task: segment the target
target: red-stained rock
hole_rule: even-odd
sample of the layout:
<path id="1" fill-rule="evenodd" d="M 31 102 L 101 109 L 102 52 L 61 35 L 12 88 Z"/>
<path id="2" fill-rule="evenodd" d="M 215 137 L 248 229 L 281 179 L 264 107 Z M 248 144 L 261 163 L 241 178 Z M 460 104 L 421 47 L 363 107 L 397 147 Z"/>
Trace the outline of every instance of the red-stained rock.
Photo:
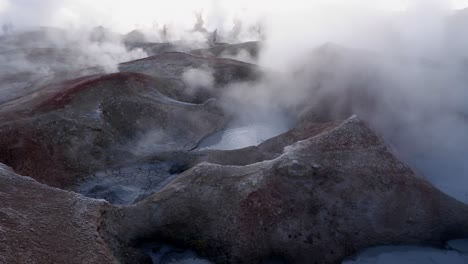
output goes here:
<path id="1" fill-rule="evenodd" d="M 171 150 L 188 150 L 197 146 L 198 142 L 208 135 L 223 127 L 226 121 L 220 109 L 216 107 L 216 101 L 211 101 L 198 105 L 179 102 L 163 95 L 159 91 L 171 92 L 172 82 L 136 73 L 118 73 L 107 75 L 94 75 L 44 87 L 37 92 L 0 106 L 0 161 L 12 166 L 17 172 L 34 177 L 44 183 L 59 187 L 65 187 L 73 183 L 80 177 L 94 171 L 125 162 L 148 153 Z"/>

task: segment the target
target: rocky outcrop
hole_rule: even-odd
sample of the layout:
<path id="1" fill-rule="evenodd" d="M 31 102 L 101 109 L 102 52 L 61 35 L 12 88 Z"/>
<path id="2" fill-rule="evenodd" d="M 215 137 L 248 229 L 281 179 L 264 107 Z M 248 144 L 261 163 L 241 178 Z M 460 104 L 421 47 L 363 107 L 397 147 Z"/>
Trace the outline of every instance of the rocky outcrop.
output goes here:
<path id="1" fill-rule="evenodd" d="M 189 53 L 196 56 L 211 57 L 236 57 L 241 55 L 244 53 L 252 59 L 258 59 L 259 53 L 260 53 L 261 43 L 257 41 L 248 42 L 235 44 L 229 44 L 217 45 L 217 46 L 204 49 L 199 49 L 191 51 Z"/>
<path id="2" fill-rule="evenodd" d="M 118 263 L 99 233 L 100 226 L 103 219 L 103 212 L 108 209 L 110 205 L 103 201 L 94 200 L 72 193 L 42 185 L 30 178 L 17 175 L 9 168 L 0 163 L 0 263 L 74 263 L 78 264 L 85 263 Z"/>
<path id="3" fill-rule="evenodd" d="M 30 175 L 41 182 L 58 187 L 66 187 L 84 175 L 88 175 L 100 169 L 105 169 L 128 162 L 134 158 L 156 152 L 172 150 L 189 150 L 197 146 L 198 142 L 208 135 L 223 127 L 226 121 L 221 111 L 214 100 L 198 105 L 179 102 L 163 95 L 158 91 L 171 89 L 171 82 L 136 73 L 117 73 L 117 74 L 89 76 L 45 87 L 34 93 L 3 105 L 0 110 L 2 124 L 0 126 L 0 161 L 12 167 L 21 174 Z"/>
<path id="4" fill-rule="evenodd" d="M 284 148 L 294 143 L 314 136 L 339 124 L 341 122 L 333 122 L 324 124 L 310 123 L 301 124 L 287 132 L 283 134 L 266 141 L 259 145 L 230 151 L 214 150 L 172 151 L 160 153 L 138 161 L 134 164 L 125 164 L 122 166 L 95 172 L 91 175 L 82 183 L 73 190 L 92 198 L 104 199 L 113 204 L 132 204 L 145 198 L 155 193 L 171 182 L 182 172 L 203 162 L 207 162 L 222 165 L 229 165 L 242 166 L 276 158 L 282 154 Z"/>
<path id="5" fill-rule="evenodd" d="M 221 85 L 226 85 L 238 81 L 244 81 L 253 80 L 258 76 L 259 72 L 255 65 L 241 62 L 229 59 L 217 58 L 208 58 L 193 56 L 188 54 L 175 52 L 170 52 L 138 60 L 120 64 L 119 69 L 122 72 L 136 72 L 156 77 L 171 78 L 181 79 L 182 75 L 186 70 L 195 68 L 212 70 L 214 75 L 216 84 Z"/>
<path id="6" fill-rule="evenodd" d="M 127 43 L 129 42 L 125 43 L 127 49 L 130 50 L 141 49 L 149 55 L 147 56 L 152 56 L 170 52 L 185 52 L 190 49 L 188 47 L 182 43 L 171 43 L 165 42 L 161 43 L 147 42 Z"/>
<path id="7" fill-rule="evenodd" d="M 230 151 L 204 151 L 182 154 L 172 154 L 173 165 L 166 162 L 162 154 L 159 165 L 150 159 L 147 166 L 136 166 L 118 170 L 120 177 L 115 177 L 116 172 L 94 176 L 104 180 L 100 185 L 106 187 L 105 179 L 110 180 L 109 188 L 118 187 L 117 181 L 130 181 L 138 187 L 138 173 L 145 174 L 142 168 L 147 169 L 153 189 L 130 201 L 140 200 L 153 192 L 154 194 L 134 205 L 116 208 L 100 200 L 94 200 L 42 185 L 29 178 L 16 175 L 6 167 L 0 167 L 0 197 L 4 203 L 0 208 L 0 229 L 5 235 L 5 243 L 0 243 L 0 260 L 7 263 L 42 262 L 75 263 L 69 260 L 71 253 L 79 263 L 147 263 L 148 259 L 137 248 L 147 242 L 162 241 L 193 249 L 217 263 L 255 263 L 274 258 L 290 263 L 337 263 L 361 250 L 372 246 L 388 244 L 438 244 L 446 240 L 468 235 L 468 208 L 434 188 L 398 159 L 390 148 L 357 118 L 353 117 L 345 121 L 321 124 L 305 123 L 256 147 Z M 129 203 L 115 196 L 115 203 Z M 56 234 L 51 229 L 60 229 L 64 233 Z M 93 192 L 83 184 L 83 192 Z M 125 195 L 125 189 L 112 193 Z M 11 247 L 23 249 L 27 251 L 14 251 Z M 141 187 L 150 182 L 141 180 Z"/>
<path id="8" fill-rule="evenodd" d="M 16 172 L 0 164 L 0 263 L 147 263 L 150 259 L 142 255 L 141 248 L 149 252 L 154 245 L 153 260 L 166 252 L 190 249 L 218 263 L 261 263 L 265 260 L 278 259 L 288 263 L 337 263 L 368 247 L 389 244 L 441 245 L 444 241 L 468 236 L 468 207 L 440 192 L 401 161 L 395 151 L 356 116 L 344 121 L 334 121 L 359 112 L 368 121 L 379 103 L 367 89 L 377 80 L 367 71 L 375 58 L 344 50 L 334 45 L 325 45 L 314 52 L 314 63 L 294 73 L 304 93 L 299 103 L 286 106 L 291 115 L 299 118 L 299 125 L 287 132 L 255 146 L 230 151 L 197 149 L 201 140 L 224 127 L 229 119 L 220 108 L 216 99 L 237 82 L 248 82 L 242 86 L 250 90 L 249 82 L 261 77 L 256 65 L 218 57 L 231 50 L 237 52 L 244 47 L 258 48 L 258 43 L 241 45 L 216 44 L 212 49 L 192 52 L 203 57 L 180 53 L 167 53 L 121 64 L 119 73 L 90 75 L 54 84 L 35 83 L 35 89 L 19 93 L 0 105 L 0 161 L 12 167 Z M 56 61 L 69 53 L 46 48 L 34 50 L 27 60 Z M 13 91 L 8 80 L 30 82 L 31 73 L 7 75 L 0 76 Z M 199 70 L 191 79 L 208 78 L 195 93 L 186 72 Z M 290 100 L 285 92 L 273 95 L 271 105 L 279 105 Z M 158 52 L 170 47 L 147 43 Z M 51 187 L 58 187 L 79 192 L 89 198 Z M 359 68 L 352 62 L 366 59 L 365 67 Z M 136 37 L 135 48 L 145 41 Z M 174 245 L 166 250 L 161 242 Z M 197 255 L 190 251 L 183 258 Z M 68 56 L 63 65 L 71 64 Z"/>
<path id="9" fill-rule="evenodd" d="M 132 262 L 119 252 L 128 245 L 147 240 L 164 240 L 191 247 L 218 263 L 258 263 L 273 256 L 279 257 L 290 263 L 338 263 L 346 257 L 368 247 L 383 244 L 436 244 L 453 237 L 468 235 L 468 207 L 438 191 L 397 158 L 390 148 L 357 118 L 353 117 L 342 123 L 312 132 L 310 137 L 286 147 L 279 157 L 243 166 L 222 165 L 203 162 L 183 173 L 159 192 L 135 205 L 121 208 L 116 212 L 110 213 L 102 230 L 121 261 Z"/>
<path id="10" fill-rule="evenodd" d="M 238 82 L 248 82 L 256 80 L 261 77 L 261 72 L 256 65 L 229 59 L 218 58 L 212 57 L 208 58 L 200 57 L 178 52 L 169 52 L 139 60 L 122 63 L 119 67 L 120 72 L 136 72 L 152 76 L 158 78 L 163 78 L 174 79 L 174 83 L 177 88 L 177 99 L 185 102 L 200 103 L 213 98 L 220 98 L 224 89 L 220 89 Z"/>
<path id="11" fill-rule="evenodd" d="M 306 122 L 299 123 L 297 126 L 282 134 L 267 140 L 256 146 L 252 146 L 244 148 L 232 150 L 210 150 L 204 149 L 196 151 L 186 152 L 169 152 L 159 153 L 148 158 L 149 162 L 172 162 L 176 161 L 180 168 L 190 168 L 200 163 L 207 162 L 222 165 L 244 166 L 255 163 L 274 159 L 282 155 L 285 147 L 295 144 L 296 142 L 308 139 L 333 128 L 342 123 L 342 121 L 338 121 L 325 123 Z"/>

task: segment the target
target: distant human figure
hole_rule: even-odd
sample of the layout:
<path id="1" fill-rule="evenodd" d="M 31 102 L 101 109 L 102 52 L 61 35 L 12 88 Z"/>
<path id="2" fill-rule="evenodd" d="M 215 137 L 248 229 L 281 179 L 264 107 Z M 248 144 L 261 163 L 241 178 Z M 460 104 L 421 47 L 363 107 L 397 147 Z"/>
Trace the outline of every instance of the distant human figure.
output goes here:
<path id="1" fill-rule="evenodd" d="M 163 42 L 167 42 L 169 37 L 168 34 L 169 34 L 167 25 L 165 24 L 164 24 L 161 31 L 161 37 Z"/>
<path id="2" fill-rule="evenodd" d="M 218 38 L 218 35 L 217 30 L 216 28 L 212 34 L 212 37 L 211 42 L 216 43 Z"/>

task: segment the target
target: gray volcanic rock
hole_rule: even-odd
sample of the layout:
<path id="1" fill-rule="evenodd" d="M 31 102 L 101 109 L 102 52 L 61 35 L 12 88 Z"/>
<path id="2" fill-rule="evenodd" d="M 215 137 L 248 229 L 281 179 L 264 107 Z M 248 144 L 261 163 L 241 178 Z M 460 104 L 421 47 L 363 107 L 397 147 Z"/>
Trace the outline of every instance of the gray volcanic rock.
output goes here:
<path id="1" fill-rule="evenodd" d="M 229 59 L 217 58 L 208 58 L 193 56 L 188 54 L 172 52 L 149 57 L 147 58 L 120 64 L 119 69 L 122 72 L 136 72 L 145 74 L 159 78 L 172 78 L 182 80 L 183 74 L 189 70 L 196 69 L 208 72 L 213 75 L 215 86 L 225 86 L 236 82 L 256 80 L 260 76 L 260 72 L 255 65 Z"/>
<path id="2" fill-rule="evenodd" d="M 273 159 L 278 157 L 283 154 L 284 148 L 293 144 L 299 141 L 305 140 L 331 129 L 342 123 L 344 121 L 334 121 L 336 122 L 323 123 L 303 122 L 286 132 L 263 142 L 257 146 L 252 146 L 240 149 L 230 150 L 216 150 L 206 149 L 188 152 L 169 152 L 159 153 L 148 160 L 152 162 L 162 162 L 177 161 L 180 167 L 186 168 L 190 168 L 200 163 L 205 162 L 223 165 L 227 165 L 242 166 Z"/>
<path id="3" fill-rule="evenodd" d="M 391 142 L 399 151 L 404 160 L 410 164 L 440 190 L 468 204 L 468 192 L 463 186 L 468 186 L 468 179 L 465 175 L 468 168 L 466 161 L 468 146 L 467 133 L 458 131 L 468 131 L 467 106 L 463 100 L 454 99 L 463 97 L 451 95 L 465 94 L 468 83 L 466 79 L 453 76 L 462 76 L 467 67 L 462 58 L 456 57 L 438 60 L 434 57 L 427 58 L 415 56 L 398 55 L 398 51 L 393 51 L 389 54 L 347 48 L 332 44 L 327 44 L 318 49 L 309 57 L 295 80 L 305 84 L 304 93 L 300 93 L 302 102 L 297 111 L 300 120 L 307 120 L 315 122 L 324 122 L 345 118 L 355 113 Z M 279 100 L 284 97 L 276 96 Z M 421 96 L 428 94 L 434 96 Z M 435 109 L 434 105 L 440 105 Z"/>
<path id="4" fill-rule="evenodd" d="M 30 175 L 41 182 L 60 187 L 68 186 L 79 177 L 85 176 L 97 171 L 123 165 L 148 154 L 172 150 L 190 150 L 197 146 L 200 140 L 223 127 L 226 121 L 221 111 L 213 100 L 200 105 L 179 102 L 161 94 L 158 90 L 171 89 L 171 82 L 135 73 L 116 73 L 118 74 L 89 76 L 42 88 L 37 92 L 0 106 L 0 161 L 12 167 L 21 174 Z"/>
<path id="5" fill-rule="evenodd" d="M 119 69 L 122 72 L 136 72 L 145 74 L 159 78 L 166 78 L 173 79 L 173 85 L 176 91 L 169 95 L 179 100 L 194 103 L 199 103 L 207 100 L 211 98 L 217 98 L 221 97 L 223 89 L 218 89 L 232 84 L 238 82 L 247 82 L 256 80 L 261 77 L 261 73 L 257 66 L 252 64 L 242 62 L 230 59 L 218 58 L 209 58 L 199 57 L 183 53 L 171 52 L 149 57 L 144 59 L 129 62 L 120 64 Z M 195 71 L 198 75 L 186 80 L 184 75 L 191 71 Z M 192 82 L 199 83 L 194 87 Z"/>
<path id="6" fill-rule="evenodd" d="M 197 56 L 210 57 L 208 56 L 217 57 L 235 57 L 241 55 L 242 51 L 253 59 L 257 59 L 259 55 L 260 51 L 261 43 L 257 41 L 248 42 L 235 44 L 229 44 L 217 45 L 217 46 L 204 49 L 199 49 L 188 52 L 191 54 Z"/>
<path id="7" fill-rule="evenodd" d="M 273 159 L 281 155 L 284 148 L 298 141 L 314 136 L 339 124 L 341 122 L 334 122 L 325 124 L 307 123 L 301 124 L 287 132 L 266 141 L 259 145 L 231 151 L 211 150 L 185 151 L 171 151 L 157 154 L 134 164 L 96 172 L 89 176 L 86 181 L 77 186 L 74 190 L 88 197 L 104 199 L 113 204 L 131 204 L 141 200 L 160 190 L 176 178 L 178 174 L 203 162 L 208 162 L 223 165 L 233 165 L 240 166 Z"/>
<path id="8" fill-rule="evenodd" d="M 147 42 L 146 37 L 143 32 L 142 32 L 138 30 L 133 30 L 125 35 L 124 37 L 123 35 L 123 40 L 122 40 L 125 45 L 132 45 L 138 43 L 143 43 Z"/>
<path id="9" fill-rule="evenodd" d="M 165 42 L 161 43 L 147 42 L 137 42 L 135 43 L 125 43 L 125 45 L 128 50 L 141 49 L 146 52 L 149 56 L 159 55 L 160 54 L 172 52 L 185 52 L 189 50 L 189 47 L 185 45 L 182 43 L 171 43 Z"/>
<path id="10" fill-rule="evenodd" d="M 357 118 L 353 117 L 339 125 L 332 126 L 320 132 L 313 132 L 311 137 L 284 148 L 283 154 L 273 159 L 242 166 L 222 165 L 210 163 L 201 163 L 183 173 L 159 192 L 135 205 L 121 208 L 116 212 L 110 212 L 102 230 L 121 261 L 132 263 L 121 250 L 140 241 L 155 240 L 168 240 L 180 245 L 189 246 L 218 263 L 258 263 L 273 256 L 279 257 L 291 263 L 340 263 L 344 258 L 368 247 L 385 244 L 438 244 L 449 239 L 468 235 L 468 207 L 439 191 L 417 175 L 405 164 L 398 160 L 389 148 Z"/>
<path id="11" fill-rule="evenodd" d="M 103 218 L 103 211 L 109 209 L 109 204 L 102 201 L 88 199 L 76 194 L 45 186 L 30 178 L 17 175 L 9 168 L 0 163 L 0 263 L 74 263 L 78 264 L 85 263 L 118 263 L 99 233 L 99 229 Z"/>

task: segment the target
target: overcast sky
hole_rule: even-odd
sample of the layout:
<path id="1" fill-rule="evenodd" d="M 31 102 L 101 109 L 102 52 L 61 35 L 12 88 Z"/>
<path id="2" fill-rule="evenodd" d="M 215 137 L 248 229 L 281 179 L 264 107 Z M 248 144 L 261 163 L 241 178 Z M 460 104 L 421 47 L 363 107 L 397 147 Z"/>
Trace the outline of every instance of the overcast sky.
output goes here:
<path id="1" fill-rule="evenodd" d="M 319 0 L 289 0 L 285 1 L 275 0 L 145 0 L 0 0 L 0 23 L 10 21 L 19 27 L 32 26 L 72 26 L 76 27 L 102 25 L 110 27 L 118 31 L 125 31 L 137 27 L 150 27 L 158 23 L 159 25 L 168 23 L 177 26 L 183 26 L 188 27 L 194 23 L 194 11 L 204 11 L 208 25 L 231 22 L 233 17 L 239 17 L 245 20 L 255 20 L 262 16 L 289 15 L 299 12 L 304 13 L 312 10 L 317 19 L 321 19 L 320 15 L 327 16 L 332 9 L 340 12 L 371 11 L 399 11 L 404 10 L 418 2 L 426 3 L 432 1 L 445 8 L 461 8 L 468 7 L 468 0 Z"/>

